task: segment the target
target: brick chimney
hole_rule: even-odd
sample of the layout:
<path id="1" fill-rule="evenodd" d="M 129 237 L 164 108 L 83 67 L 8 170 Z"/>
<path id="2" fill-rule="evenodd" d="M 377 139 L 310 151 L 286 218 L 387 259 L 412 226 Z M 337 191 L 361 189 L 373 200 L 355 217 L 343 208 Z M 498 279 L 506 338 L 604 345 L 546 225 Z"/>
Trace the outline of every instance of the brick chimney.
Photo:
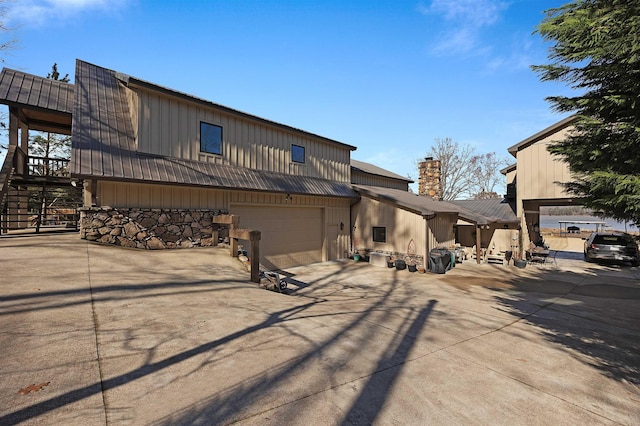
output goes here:
<path id="1" fill-rule="evenodd" d="M 431 197 L 439 201 L 442 197 L 442 191 L 440 183 L 441 171 L 441 164 L 439 160 L 435 160 L 431 157 L 426 157 L 424 161 L 420 162 L 418 165 L 419 180 L 418 178 L 418 194 Z"/>

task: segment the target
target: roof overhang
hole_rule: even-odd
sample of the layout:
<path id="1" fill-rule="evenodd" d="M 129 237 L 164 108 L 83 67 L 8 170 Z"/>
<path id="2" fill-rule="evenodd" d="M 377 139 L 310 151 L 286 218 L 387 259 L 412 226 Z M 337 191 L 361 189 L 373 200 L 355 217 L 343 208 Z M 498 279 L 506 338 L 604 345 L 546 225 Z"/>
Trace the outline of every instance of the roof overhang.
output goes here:
<path id="1" fill-rule="evenodd" d="M 515 157 L 517 156 L 517 152 L 533 144 L 538 141 L 547 137 L 571 125 L 577 120 L 578 116 L 576 115 L 572 115 L 546 128 L 535 134 L 512 146 L 508 148 L 508 152 Z"/>

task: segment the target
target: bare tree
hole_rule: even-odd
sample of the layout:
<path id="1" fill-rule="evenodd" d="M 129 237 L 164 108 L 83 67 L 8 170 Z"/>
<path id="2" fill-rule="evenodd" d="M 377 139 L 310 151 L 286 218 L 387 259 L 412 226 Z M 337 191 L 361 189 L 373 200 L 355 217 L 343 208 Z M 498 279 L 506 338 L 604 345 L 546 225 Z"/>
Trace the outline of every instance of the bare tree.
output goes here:
<path id="1" fill-rule="evenodd" d="M 476 199 L 499 198 L 502 196 L 495 192 L 496 188 L 504 179 L 500 172 L 502 168 L 508 165 L 507 159 L 497 156 L 496 152 L 491 153 L 476 155 L 472 160 L 469 166 L 472 177 L 472 183 L 469 190 L 472 197 Z"/>
<path id="2" fill-rule="evenodd" d="M 473 146 L 468 144 L 462 145 L 448 137 L 444 138 L 436 138 L 428 153 L 427 157 L 432 157 L 440 162 L 440 183 L 443 200 L 450 200 L 466 198 L 497 198 L 501 196 L 494 191 L 503 178 L 499 170 L 507 165 L 507 160 L 497 156 L 495 152 L 484 154 L 478 154 Z"/>
<path id="3" fill-rule="evenodd" d="M 442 200 L 453 200 L 469 195 L 469 190 L 472 184 L 473 173 L 470 173 L 470 165 L 475 156 L 475 149 L 470 145 L 461 145 L 448 137 L 445 138 L 436 138 L 430 149 L 428 156 L 440 161 L 441 167 L 440 183 L 442 191 Z"/>
<path id="4" fill-rule="evenodd" d="M 17 40 L 6 35 L 14 30 L 6 25 L 8 9 L 4 4 L 6 3 L 6 0 L 0 0 L 0 53 L 5 54 L 9 50 L 15 48 L 17 44 Z M 0 62 L 5 62 L 4 58 L 0 57 Z"/>

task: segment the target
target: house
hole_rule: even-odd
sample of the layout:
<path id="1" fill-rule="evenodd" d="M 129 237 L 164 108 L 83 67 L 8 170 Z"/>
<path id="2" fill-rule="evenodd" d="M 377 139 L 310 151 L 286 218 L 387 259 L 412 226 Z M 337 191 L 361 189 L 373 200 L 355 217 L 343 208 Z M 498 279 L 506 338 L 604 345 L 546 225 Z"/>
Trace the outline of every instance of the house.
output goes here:
<path id="1" fill-rule="evenodd" d="M 456 240 L 456 228 L 461 221 L 474 229 L 478 248 L 483 240 L 482 233 L 504 223 L 463 206 L 409 193 L 411 180 L 373 165 L 350 159 L 354 146 L 256 116 L 77 59 L 74 85 L 7 69 L 0 72 L 0 102 L 9 106 L 10 118 L 9 134 L 10 146 L 0 178 L 2 196 L 13 190 L 18 200 L 7 204 L 10 215 L 25 216 L 20 199 L 23 186 L 37 178 L 42 185 L 75 185 L 83 189 L 80 237 L 88 240 L 132 248 L 157 249 L 215 245 L 223 234 L 219 223 L 260 231 L 260 261 L 266 268 L 277 269 L 344 258 L 357 249 L 412 256 L 424 260 L 432 248 L 452 246 Z M 61 175 L 31 176 L 28 151 L 29 131 L 54 131 L 72 136 L 71 160 Z M 235 215 L 240 222 L 231 224 L 228 215 Z M 437 177 L 436 167 L 427 172 Z"/>
<path id="2" fill-rule="evenodd" d="M 0 74 L 0 100 L 11 107 L 11 145 L 25 155 L 28 131 L 45 129 L 37 112 L 53 117 L 48 124 L 57 124 L 72 136 L 70 172 L 72 179 L 84 185 L 83 219 L 80 231 L 82 238 L 121 246 L 153 249 L 210 245 L 215 234 L 211 217 L 221 214 L 239 215 L 241 227 L 261 230 L 261 257 L 267 267 L 280 268 L 340 258 L 348 251 L 350 206 L 359 196 L 350 187 L 350 156 L 353 146 L 223 106 L 111 70 L 77 60 L 74 86 L 7 69 Z M 19 130 L 22 135 L 22 146 L 17 147 Z M 44 97 L 55 101 L 45 104 L 41 102 Z"/>

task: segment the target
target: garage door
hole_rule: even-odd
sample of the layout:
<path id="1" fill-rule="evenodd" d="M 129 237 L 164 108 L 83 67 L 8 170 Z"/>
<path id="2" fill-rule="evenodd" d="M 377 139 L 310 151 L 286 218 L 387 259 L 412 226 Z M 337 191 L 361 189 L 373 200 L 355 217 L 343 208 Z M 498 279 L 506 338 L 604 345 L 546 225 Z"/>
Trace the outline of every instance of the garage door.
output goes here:
<path id="1" fill-rule="evenodd" d="M 317 208 L 237 206 L 231 206 L 231 213 L 240 216 L 240 227 L 253 229 L 261 231 L 260 249 L 261 253 L 261 263 L 270 269 L 278 269 L 308 264 L 322 261 L 323 231 L 322 209 Z M 244 243 L 245 248 L 249 249 L 249 243 Z"/>

